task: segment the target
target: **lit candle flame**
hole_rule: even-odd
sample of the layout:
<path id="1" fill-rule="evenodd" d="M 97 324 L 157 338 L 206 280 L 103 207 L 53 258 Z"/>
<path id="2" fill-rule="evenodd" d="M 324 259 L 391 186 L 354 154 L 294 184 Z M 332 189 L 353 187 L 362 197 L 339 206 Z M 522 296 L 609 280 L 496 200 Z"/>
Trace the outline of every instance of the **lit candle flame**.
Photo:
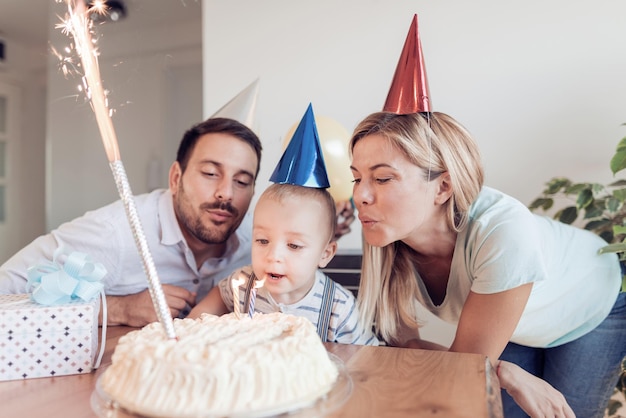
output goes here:
<path id="1" fill-rule="evenodd" d="M 265 278 L 263 278 L 263 279 L 255 281 L 254 288 L 257 289 L 263 287 L 265 280 Z"/>

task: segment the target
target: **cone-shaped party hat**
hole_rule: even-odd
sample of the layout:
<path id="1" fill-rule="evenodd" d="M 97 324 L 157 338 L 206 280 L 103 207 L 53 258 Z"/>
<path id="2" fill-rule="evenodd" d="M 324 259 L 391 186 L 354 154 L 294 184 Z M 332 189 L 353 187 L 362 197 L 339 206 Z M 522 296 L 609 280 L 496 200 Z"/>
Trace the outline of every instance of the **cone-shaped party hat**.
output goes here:
<path id="1" fill-rule="evenodd" d="M 239 93 L 233 98 L 213 114 L 210 118 L 219 117 L 234 119 L 256 132 L 255 119 L 256 108 L 258 93 L 258 89 L 259 79 L 257 79 Z"/>
<path id="2" fill-rule="evenodd" d="M 419 36 L 417 20 L 417 14 L 415 14 L 410 27 L 394 76 L 383 110 L 399 114 L 408 114 L 420 112 L 431 112 L 431 105 L 426 70 L 424 63 L 424 59 Z"/>
<path id="3" fill-rule="evenodd" d="M 271 182 L 282 184 L 290 184 L 315 188 L 329 188 L 330 185 L 325 165 L 318 133 L 311 103 L 307 109 L 284 152 L 273 173 L 270 178 Z"/>

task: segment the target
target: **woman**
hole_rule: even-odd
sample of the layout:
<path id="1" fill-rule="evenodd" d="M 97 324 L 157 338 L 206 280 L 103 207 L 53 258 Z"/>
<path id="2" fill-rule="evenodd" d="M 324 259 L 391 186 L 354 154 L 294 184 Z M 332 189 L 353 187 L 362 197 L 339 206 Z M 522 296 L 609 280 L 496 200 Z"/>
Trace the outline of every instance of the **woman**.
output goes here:
<path id="1" fill-rule="evenodd" d="M 364 237 L 362 274 L 358 303 L 364 325 L 371 325 L 389 345 L 446 349 L 420 339 L 417 302 L 445 321 L 456 325 L 456 334 L 449 351 L 479 353 L 489 356 L 501 380 L 505 417 L 526 416 L 522 409 L 532 416 L 601 417 L 620 373 L 620 361 L 626 354 L 626 294 L 620 294 L 621 272 L 616 254 L 597 255 L 597 250 L 607 244 L 593 233 L 532 214 L 523 204 L 504 194 L 483 185 L 483 171 L 477 146 L 466 129 L 448 115 L 436 112 L 401 114 L 381 112 L 370 115 L 357 126 L 350 143 L 354 181 L 354 198 Z M 566 402 L 553 387 L 564 395 Z"/>

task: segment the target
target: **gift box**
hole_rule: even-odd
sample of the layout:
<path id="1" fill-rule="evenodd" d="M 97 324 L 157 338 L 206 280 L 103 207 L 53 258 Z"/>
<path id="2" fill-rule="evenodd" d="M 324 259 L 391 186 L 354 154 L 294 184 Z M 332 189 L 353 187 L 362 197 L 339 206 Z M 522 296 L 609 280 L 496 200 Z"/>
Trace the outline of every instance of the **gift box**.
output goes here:
<path id="1" fill-rule="evenodd" d="M 17 295 L 0 295 L 0 381 L 7 380 L 57 376 L 85 373 L 92 371 L 98 350 L 98 318 L 101 298 L 95 297 L 90 301 L 74 300 L 61 304 L 51 306 L 43 305 L 31 301 L 30 294 L 21 294 Z"/>

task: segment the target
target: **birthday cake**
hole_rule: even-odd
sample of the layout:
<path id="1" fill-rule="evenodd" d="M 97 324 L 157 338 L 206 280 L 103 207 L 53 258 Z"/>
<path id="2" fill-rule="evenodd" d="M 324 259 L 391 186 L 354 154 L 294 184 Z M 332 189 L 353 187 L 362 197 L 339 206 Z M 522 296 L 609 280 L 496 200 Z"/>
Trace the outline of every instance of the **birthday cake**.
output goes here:
<path id="1" fill-rule="evenodd" d="M 243 416 L 257 412 L 281 413 L 310 405 L 329 391 L 338 377 L 337 365 L 331 360 L 311 322 L 304 318 L 280 313 L 264 314 L 256 313 L 252 319 L 246 315 L 238 318 L 233 314 L 219 316 L 204 314 L 198 319 L 175 319 L 174 324 L 177 340 L 167 339 L 161 324 L 157 322 L 127 334 L 120 339 L 112 357 L 112 362 L 100 379 L 101 389 L 124 409 L 137 414 L 156 417 Z"/>

